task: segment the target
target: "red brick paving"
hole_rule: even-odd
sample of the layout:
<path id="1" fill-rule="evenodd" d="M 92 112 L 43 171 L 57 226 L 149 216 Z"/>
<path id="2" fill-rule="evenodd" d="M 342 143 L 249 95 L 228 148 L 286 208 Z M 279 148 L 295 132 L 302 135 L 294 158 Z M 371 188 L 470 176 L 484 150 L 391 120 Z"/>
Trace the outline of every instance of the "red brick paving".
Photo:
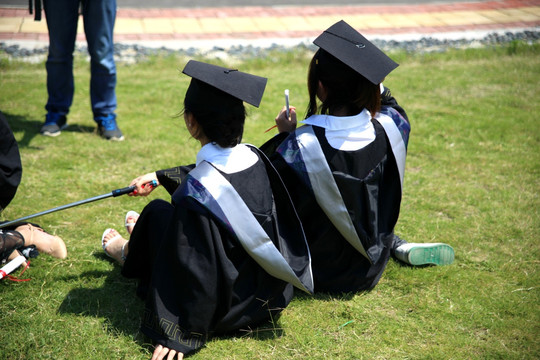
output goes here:
<path id="1" fill-rule="evenodd" d="M 231 17 L 275 17 L 280 18 L 293 16 L 298 17 L 323 16 L 386 15 L 398 15 L 417 14 L 429 16 L 429 14 L 460 11 L 476 12 L 489 10 L 496 11 L 504 11 L 511 9 L 536 8 L 540 7 L 540 0 L 503 0 L 497 1 L 460 2 L 437 4 L 397 5 L 319 6 L 253 7 L 159 9 L 144 9 L 118 8 L 117 19 L 188 18 L 217 18 L 221 19 Z M 115 33 L 115 41 L 144 40 L 180 40 L 241 38 L 242 39 L 273 38 L 299 38 L 315 36 L 321 31 L 298 31 L 283 29 L 279 31 L 259 31 L 254 28 L 253 32 L 231 32 L 173 33 L 162 34 L 139 32 L 129 33 L 121 32 Z M 538 20 L 528 21 L 509 21 L 502 23 L 478 24 L 470 24 L 431 26 L 379 28 L 370 28 L 362 29 L 362 33 L 386 35 L 410 33 L 420 33 L 424 34 L 517 28 L 540 28 L 540 16 L 537 11 L 532 13 L 533 17 L 537 15 Z M 43 32 L 20 32 L 0 32 L 0 40 L 27 40 L 48 41 L 48 35 Z M 0 26 L 3 17 L 20 18 L 26 23 L 32 21 L 33 17 L 26 9 L 0 8 Z M 78 34 L 78 40 L 84 40 L 84 34 Z"/>

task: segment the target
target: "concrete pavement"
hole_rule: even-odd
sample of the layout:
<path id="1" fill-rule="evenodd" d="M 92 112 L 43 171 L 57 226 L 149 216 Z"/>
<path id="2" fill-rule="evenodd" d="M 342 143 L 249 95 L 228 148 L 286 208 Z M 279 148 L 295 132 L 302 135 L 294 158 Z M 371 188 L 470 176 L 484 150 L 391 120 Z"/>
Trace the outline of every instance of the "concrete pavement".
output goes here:
<path id="1" fill-rule="evenodd" d="M 527 30 L 540 31 L 540 0 L 502 0 L 491 1 L 380 5 L 243 6 L 237 7 L 175 8 L 118 8 L 115 36 L 115 43 L 138 44 L 150 47 L 184 48 L 189 47 L 224 47 L 250 44 L 260 46 L 276 43 L 284 46 L 308 42 L 336 21 L 343 19 L 371 39 L 417 39 L 422 37 L 467 38 L 478 38 L 494 32 L 515 32 Z M 0 42 L 18 44 L 22 47 L 47 46 L 48 36 L 45 20 L 36 23 L 26 9 L 8 7 L 0 5 Z M 84 34 L 80 23 L 77 40 L 83 42 Z"/>

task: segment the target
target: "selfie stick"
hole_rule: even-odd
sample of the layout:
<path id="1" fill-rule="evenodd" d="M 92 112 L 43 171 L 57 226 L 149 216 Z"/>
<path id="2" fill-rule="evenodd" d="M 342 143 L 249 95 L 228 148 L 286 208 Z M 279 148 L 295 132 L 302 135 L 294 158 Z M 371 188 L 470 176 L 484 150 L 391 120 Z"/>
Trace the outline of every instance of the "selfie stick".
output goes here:
<path id="1" fill-rule="evenodd" d="M 34 214 L 0 224 L 0 229 L 10 225 L 33 218 L 66 209 L 88 203 L 103 199 L 110 197 L 115 197 L 119 196 L 133 192 L 136 188 L 136 186 L 131 186 L 123 188 L 114 190 L 109 193 L 82 200 L 58 207 L 47 210 Z M 147 184 L 153 187 L 157 187 L 157 183 L 154 179 L 153 181 Z"/>
<path id="2" fill-rule="evenodd" d="M 9 262 L 3 267 L 0 270 L 0 280 L 6 277 L 13 271 L 19 267 L 26 259 L 24 256 L 20 255 L 15 258 Z"/>

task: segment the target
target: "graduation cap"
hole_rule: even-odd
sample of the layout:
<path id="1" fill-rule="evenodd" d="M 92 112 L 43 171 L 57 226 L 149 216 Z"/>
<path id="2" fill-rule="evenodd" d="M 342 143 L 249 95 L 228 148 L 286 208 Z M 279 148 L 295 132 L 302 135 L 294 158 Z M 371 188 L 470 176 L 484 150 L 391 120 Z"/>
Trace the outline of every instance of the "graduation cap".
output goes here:
<path id="1" fill-rule="evenodd" d="M 193 60 L 190 60 L 184 68 L 183 73 L 191 77 L 215 88 L 240 100 L 248 103 L 256 107 L 259 107 L 265 88 L 267 82 L 266 78 L 253 75 L 239 71 L 236 69 L 230 69 Z"/>
<path id="2" fill-rule="evenodd" d="M 312 42 L 351 68 L 374 84 L 380 84 L 387 75 L 399 65 L 395 62 L 353 28 L 344 21 L 341 20 L 326 30 Z"/>

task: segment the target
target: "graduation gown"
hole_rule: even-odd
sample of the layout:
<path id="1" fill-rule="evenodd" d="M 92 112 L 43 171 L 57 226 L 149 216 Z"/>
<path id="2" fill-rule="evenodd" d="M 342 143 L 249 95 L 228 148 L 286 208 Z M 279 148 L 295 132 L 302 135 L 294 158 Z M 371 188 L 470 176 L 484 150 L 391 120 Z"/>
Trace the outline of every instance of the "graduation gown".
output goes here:
<path id="1" fill-rule="evenodd" d="M 359 150 L 349 151 L 340 150 L 330 145 L 325 135 L 325 129 L 317 126 L 311 126 L 324 156 L 320 161 L 326 161 L 352 224 L 355 234 L 364 250 L 364 254 L 351 244 L 329 218 L 319 202 L 327 202 L 327 211 L 332 209 L 334 199 L 317 199 L 303 159 L 299 154 L 297 136 L 302 128 L 288 135 L 280 134 L 260 147 L 268 154 L 286 185 L 302 222 L 311 253 L 315 290 L 335 293 L 360 291 L 373 288 L 379 280 L 387 264 L 394 239 L 393 230 L 398 218 L 401 199 L 402 170 L 398 167 L 390 140 L 380 122 L 372 119 L 375 136 L 374 140 Z M 394 122 L 401 133 L 402 158 L 406 149 L 410 127 L 408 123 L 395 109 L 384 107 L 381 112 Z M 402 160 L 401 169 L 404 165 L 404 157 Z"/>
<path id="2" fill-rule="evenodd" d="M 138 295 L 145 299 L 145 309 L 141 326 L 142 332 L 164 346 L 188 354 L 203 346 L 210 336 L 249 328 L 269 319 L 273 319 L 288 305 L 293 295 L 293 287 L 288 283 L 269 274 L 252 258 L 240 244 L 236 235 L 227 225 L 212 199 L 208 202 L 208 194 L 199 182 L 190 177 L 191 165 L 157 172 L 159 180 L 172 194 L 172 203 L 157 199 L 148 204 L 142 212 L 131 236 L 129 253 L 122 271 L 125 276 L 139 279 Z M 233 173 L 219 172 L 237 192 L 273 243 L 287 261 L 308 284 L 309 291 L 313 290 L 309 253 L 300 223 L 284 186 L 268 160 L 261 154 L 255 164 L 244 170 Z"/>
<path id="3" fill-rule="evenodd" d="M 15 195 L 21 180 L 22 174 L 22 166 L 18 146 L 11 129 L 4 115 L 0 111 L 0 213 L 9 204 Z"/>

